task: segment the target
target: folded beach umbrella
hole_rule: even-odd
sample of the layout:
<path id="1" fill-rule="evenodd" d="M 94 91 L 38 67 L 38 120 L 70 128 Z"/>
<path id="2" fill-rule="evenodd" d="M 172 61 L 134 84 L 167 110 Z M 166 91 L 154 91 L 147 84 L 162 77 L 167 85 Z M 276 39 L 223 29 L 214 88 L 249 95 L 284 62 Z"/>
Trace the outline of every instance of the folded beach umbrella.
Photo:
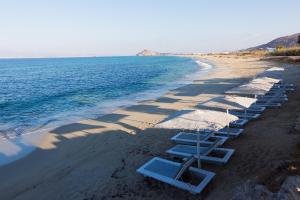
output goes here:
<path id="1" fill-rule="evenodd" d="M 270 68 L 264 71 L 269 72 L 283 72 L 285 69 L 281 67 L 274 67 Z"/>
<path id="2" fill-rule="evenodd" d="M 200 162 L 200 137 L 199 130 L 215 132 L 229 125 L 229 123 L 238 120 L 239 118 L 233 115 L 226 113 L 217 111 L 205 110 L 182 110 L 173 115 L 169 117 L 165 120 L 155 126 L 156 128 L 173 129 L 179 129 L 198 130 L 197 145 L 197 149 L 198 165 L 199 169 L 201 165 Z"/>

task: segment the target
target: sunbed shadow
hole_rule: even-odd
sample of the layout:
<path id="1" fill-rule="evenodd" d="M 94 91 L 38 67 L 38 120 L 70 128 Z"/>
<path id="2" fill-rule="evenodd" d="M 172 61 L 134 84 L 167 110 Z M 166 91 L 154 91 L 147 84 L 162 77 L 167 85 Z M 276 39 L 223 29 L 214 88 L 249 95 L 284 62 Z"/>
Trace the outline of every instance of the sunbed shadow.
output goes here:
<path id="1" fill-rule="evenodd" d="M 197 109 L 209 110 L 216 111 L 224 112 L 226 110 L 222 108 L 208 106 L 204 105 L 198 105 L 194 107 Z"/>
<path id="2" fill-rule="evenodd" d="M 103 126 L 93 125 L 78 123 L 74 123 L 70 124 L 64 125 L 54 129 L 54 130 L 50 131 L 53 133 L 60 134 L 72 133 L 73 132 L 86 130 L 93 129 L 103 128 Z"/>
<path id="3" fill-rule="evenodd" d="M 160 107 L 153 105 L 149 105 L 142 104 L 138 105 L 134 105 L 124 109 L 128 111 L 129 111 L 145 113 L 151 114 L 155 114 L 166 115 L 176 112 L 176 110 L 163 108 L 158 108 Z"/>
<path id="4" fill-rule="evenodd" d="M 72 188 L 89 191 L 96 190 L 86 193 L 81 199 L 91 199 L 95 197 L 110 199 L 112 194 L 123 192 L 128 193 L 128 188 L 124 185 L 129 185 L 130 189 L 133 185 L 137 184 L 141 190 L 135 190 L 135 196 L 141 196 L 148 186 L 144 184 L 144 179 L 134 171 L 142 164 L 153 156 L 164 156 L 165 149 L 171 147 L 171 142 L 167 139 L 172 135 L 167 130 L 162 134 L 155 129 L 148 129 L 132 135 L 120 130 L 112 130 L 89 134 L 89 129 L 98 127 L 78 123 L 76 126 L 80 127 L 80 131 L 85 132 L 86 136 L 73 138 L 64 138 L 61 134 L 66 132 L 59 129 L 51 131 L 60 134 L 57 141 L 53 142 L 56 148 L 47 149 L 37 148 L 33 153 L 22 159 L 15 161 L 15 163 L 6 165 L 0 167 L 0 184 L 5 184 L 4 182 L 9 179 L 12 184 L 7 186 L 15 189 L 13 190 L 0 191 L 5 199 L 10 199 L 16 190 L 21 192 L 26 190 L 26 194 L 33 195 L 38 198 L 43 194 L 37 191 L 50 187 L 55 187 L 55 193 L 51 193 L 47 194 L 47 198 L 52 199 L 58 196 L 63 199 L 68 198 L 70 194 L 76 192 Z M 101 179 L 101 184 L 108 185 L 113 181 L 122 181 L 117 185 L 121 186 L 113 193 L 97 185 Z M 26 184 L 15 187 L 16 183 L 26 183 L 32 179 L 32 173 L 37 177 L 43 177 L 43 183 L 34 186 Z M 89 177 L 84 179 L 84 184 L 77 179 L 78 175 L 81 177 Z M 129 124 L 118 123 L 132 129 Z M 163 188 L 169 188 L 174 191 L 174 188 L 164 185 Z M 66 160 L 61 160 L 67 157 L 62 155 L 68 155 Z M 175 189 L 175 191 L 182 193 L 182 191 Z M 130 173 L 130 179 L 126 178 Z M 68 129 L 69 134 L 72 129 Z M 34 166 L 30 161 L 34 161 Z M 79 131 L 78 128 L 73 131 Z M 27 189 L 31 187 L 35 189 Z M 26 168 L 26 173 L 23 172 Z M 13 172 L 14 176 L 11 176 Z M 55 186 L 62 185 L 59 187 Z"/>
<path id="5" fill-rule="evenodd" d="M 164 103 L 174 103 L 179 101 L 179 99 L 176 99 L 167 97 L 163 97 L 161 98 L 157 98 L 159 99 L 155 100 L 155 102 Z"/>
<path id="6" fill-rule="evenodd" d="M 249 81 L 252 77 L 244 77 L 242 78 L 223 78 L 207 79 L 201 79 L 195 80 L 201 82 L 203 83 L 201 84 L 213 83 L 217 83 L 221 84 L 219 83 L 228 84 L 241 84 L 241 83 Z"/>
<path id="7" fill-rule="evenodd" d="M 198 80 L 202 82 L 198 83 L 196 82 L 192 84 L 184 86 L 180 88 L 173 90 L 174 94 L 174 96 L 178 96 L 182 97 L 185 96 L 190 97 L 197 96 L 201 94 L 220 94 L 224 93 L 224 91 L 228 90 L 234 87 L 243 82 L 245 82 L 250 79 L 250 76 L 248 80 L 248 78 L 227 79 L 220 79 L 202 80 Z"/>
<path id="8" fill-rule="evenodd" d="M 120 120 L 128 116 L 129 115 L 121 114 L 114 113 L 110 114 L 107 114 L 103 116 L 99 117 L 95 119 L 94 120 L 106 122 L 115 122 Z"/>
<path id="9" fill-rule="evenodd" d="M 139 133 L 138 132 L 142 130 L 134 126 L 132 126 L 129 124 L 127 124 L 123 122 L 116 122 L 116 124 L 118 124 L 126 128 L 131 130 L 135 133 Z"/>

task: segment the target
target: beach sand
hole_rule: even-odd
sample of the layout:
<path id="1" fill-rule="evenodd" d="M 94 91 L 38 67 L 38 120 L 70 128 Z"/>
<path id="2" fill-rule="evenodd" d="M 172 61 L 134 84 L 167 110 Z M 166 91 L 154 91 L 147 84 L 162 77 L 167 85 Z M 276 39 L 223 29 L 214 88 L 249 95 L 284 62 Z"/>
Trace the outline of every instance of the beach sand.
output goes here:
<path id="1" fill-rule="evenodd" d="M 299 150 L 296 145 L 300 143 L 299 132 L 294 128 L 296 120 L 300 115 L 300 95 L 298 91 L 291 94 L 290 99 L 281 109 L 267 110 L 259 120 L 249 123 L 240 137 L 226 143 L 225 147 L 237 149 L 229 164 L 224 166 L 204 165 L 204 169 L 216 172 L 217 175 L 201 195 L 193 195 L 157 181 L 146 179 L 135 171 L 139 167 L 153 157 L 158 156 L 171 159 L 164 152 L 173 145 L 168 139 L 176 133 L 169 130 L 161 130 L 152 128 L 155 124 L 181 109 L 195 108 L 198 102 L 206 101 L 223 93 L 227 90 L 252 78 L 258 73 L 269 67 L 276 66 L 286 66 L 284 76 L 287 81 L 296 84 L 296 90 L 300 89 L 300 83 L 297 79 L 300 75 L 300 68 L 287 64 L 282 64 L 260 61 L 256 58 L 248 58 L 228 56 L 201 56 L 218 66 L 205 77 L 200 77 L 191 84 L 171 91 L 159 99 L 140 102 L 136 105 L 120 109 L 112 113 L 94 120 L 86 120 L 56 128 L 38 140 L 38 148 L 27 156 L 12 163 L 0 167 L 0 199 L 6 200 L 15 199 L 42 199 L 70 199 L 74 200 L 103 199 L 198 199 L 202 196 L 206 199 L 229 199 L 235 194 L 235 188 L 249 179 L 261 181 L 266 184 L 274 184 L 267 175 L 286 160 L 291 160 Z"/>

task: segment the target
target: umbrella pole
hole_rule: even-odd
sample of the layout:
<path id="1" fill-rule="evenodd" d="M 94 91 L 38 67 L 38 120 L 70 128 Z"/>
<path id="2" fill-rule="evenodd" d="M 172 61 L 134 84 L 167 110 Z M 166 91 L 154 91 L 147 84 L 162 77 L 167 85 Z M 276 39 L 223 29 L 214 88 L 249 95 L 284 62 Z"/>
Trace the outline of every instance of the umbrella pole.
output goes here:
<path id="1" fill-rule="evenodd" d="M 199 170 L 201 167 L 200 152 L 200 133 L 198 128 L 197 133 L 197 155 L 198 161 L 197 163 Z"/>
<path id="2" fill-rule="evenodd" d="M 227 135 L 229 135 L 229 125 L 230 127 L 229 123 L 230 123 L 228 119 L 227 126 Z M 229 119 L 229 110 L 227 108 L 226 111 Z"/>

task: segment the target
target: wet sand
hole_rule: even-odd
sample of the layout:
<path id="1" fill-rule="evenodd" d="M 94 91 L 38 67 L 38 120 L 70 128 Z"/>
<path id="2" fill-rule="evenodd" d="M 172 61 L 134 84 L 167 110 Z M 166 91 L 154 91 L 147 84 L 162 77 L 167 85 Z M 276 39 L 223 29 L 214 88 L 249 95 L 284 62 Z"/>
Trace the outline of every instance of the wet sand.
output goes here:
<path id="1" fill-rule="evenodd" d="M 218 67 L 204 77 L 200 77 L 191 84 L 172 91 L 158 99 L 141 102 L 137 105 L 124 108 L 94 120 L 86 120 L 56 128 L 39 140 L 37 149 L 26 157 L 4 166 L 0 167 L 0 199 L 52 199 L 174 199 L 197 199 L 201 196 L 207 199 L 230 199 L 235 192 L 234 188 L 248 179 L 254 179 L 262 173 L 266 173 L 277 166 L 279 162 L 290 158 L 299 141 L 297 133 L 292 131 L 296 119 L 300 114 L 298 106 L 300 102 L 298 91 L 290 95 L 290 100 L 280 109 L 266 111 L 260 119 L 247 125 L 243 134 L 238 138 L 226 143 L 226 147 L 236 149 L 236 153 L 226 166 L 220 167 L 206 164 L 203 168 L 217 173 L 215 179 L 201 195 L 193 195 L 156 181 L 145 179 L 134 171 L 154 156 L 169 158 L 164 152 L 173 145 L 168 139 L 176 133 L 170 131 L 154 129 L 155 124 L 181 109 L 195 108 L 197 103 L 211 99 L 248 80 L 268 67 L 285 65 L 286 69 L 284 76 L 287 81 L 296 84 L 296 89 L 300 88 L 300 83 L 296 81 L 300 76 L 300 69 L 289 65 L 260 61 L 256 58 L 205 56 Z"/>

